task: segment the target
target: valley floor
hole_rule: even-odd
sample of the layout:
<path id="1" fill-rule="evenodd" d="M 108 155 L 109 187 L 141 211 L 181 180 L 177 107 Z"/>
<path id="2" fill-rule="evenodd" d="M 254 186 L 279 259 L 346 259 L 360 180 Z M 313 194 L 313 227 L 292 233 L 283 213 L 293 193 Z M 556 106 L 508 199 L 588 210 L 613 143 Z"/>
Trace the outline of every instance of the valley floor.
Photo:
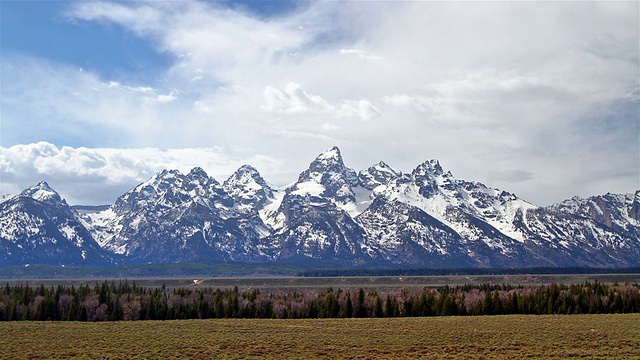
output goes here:
<path id="1" fill-rule="evenodd" d="M 251 320 L 241 319 L 119 322 L 93 323 L 68 322 L 0 322 L 0 359 L 16 359 L 99 358 L 103 359 L 140 358 L 182 359 L 215 358 L 352 358 L 356 359 L 403 358 L 459 358 L 464 359 L 559 358 L 582 357 L 601 359 L 640 359 L 640 314 L 619 315 L 532 315 L 375 319 Z"/>
<path id="2" fill-rule="evenodd" d="M 130 277 L 128 281 L 142 287 L 159 288 L 164 285 L 168 288 L 186 287 L 193 288 L 232 288 L 236 286 L 240 289 L 251 289 L 255 288 L 264 289 L 325 289 L 330 287 L 346 289 L 415 288 L 426 287 L 451 286 L 471 284 L 549 285 L 554 283 L 575 284 L 596 281 L 609 284 L 618 283 L 640 283 L 640 273 L 603 273 L 601 274 L 533 274 L 511 275 L 445 275 L 423 276 L 342 276 L 320 277 L 278 276 L 259 276 L 212 277 L 206 276 L 176 277 Z M 126 277 L 97 276 L 77 278 L 70 277 L 50 278 L 0 278 L 0 285 L 21 285 L 28 284 L 33 287 L 42 285 L 48 288 L 59 285 L 76 287 L 88 284 L 93 286 L 106 280 L 118 282 L 125 281 Z"/>

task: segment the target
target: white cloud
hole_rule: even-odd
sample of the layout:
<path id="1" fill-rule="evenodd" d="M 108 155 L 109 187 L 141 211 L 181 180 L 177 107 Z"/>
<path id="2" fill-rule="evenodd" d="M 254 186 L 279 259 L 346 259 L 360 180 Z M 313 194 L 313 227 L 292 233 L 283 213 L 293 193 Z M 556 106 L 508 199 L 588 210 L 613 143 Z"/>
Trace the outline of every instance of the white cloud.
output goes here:
<path id="1" fill-rule="evenodd" d="M 298 84 L 290 82 L 285 87 L 283 92 L 271 86 L 267 86 L 264 91 L 264 97 L 265 105 L 261 107 L 265 110 L 288 114 L 303 113 L 317 111 L 334 111 L 335 107 L 329 104 L 326 100 L 319 96 L 310 94 L 307 92 Z"/>
<path id="2" fill-rule="evenodd" d="M 166 95 L 160 94 L 158 95 L 154 98 L 145 98 L 148 102 L 153 103 L 155 103 L 154 102 L 163 104 L 168 103 L 175 101 L 178 97 L 179 91 L 175 89 L 173 89 Z"/>
<path id="3" fill-rule="evenodd" d="M 303 113 L 318 112 L 337 118 L 359 118 L 366 121 L 370 120 L 378 116 L 379 112 L 368 99 L 362 99 L 358 101 L 344 100 L 341 105 L 337 106 L 329 102 L 320 96 L 308 93 L 298 84 L 290 82 L 285 87 L 283 92 L 272 86 L 267 86 L 264 91 L 264 104 L 261 109 L 268 111 L 292 115 Z"/>
<path id="4" fill-rule="evenodd" d="M 354 55 L 360 58 L 360 59 L 372 61 L 379 61 L 383 59 L 381 57 L 370 53 L 364 50 L 360 49 L 341 49 L 339 53 L 342 55 Z"/>
<path id="5" fill-rule="evenodd" d="M 409 95 L 403 94 L 398 94 L 390 96 L 385 96 L 383 100 L 384 102 L 394 106 L 404 106 L 412 104 L 416 101 L 415 97 Z"/>
<path id="6" fill-rule="evenodd" d="M 358 101 L 347 101 L 343 103 L 338 113 L 338 117 L 344 117 L 348 118 L 355 117 L 361 118 L 363 120 L 368 121 L 377 117 L 381 114 L 376 107 L 367 99 L 363 99 Z"/>
<path id="7" fill-rule="evenodd" d="M 144 93 L 148 94 L 150 93 L 154 93 L 154 89 L 150 87 L 146 86 L 136 86 L 138 87 L 124 85 L 116 81 L 109 81 L 105 86 L 108 88 L 113 88 L 127 91 L 132 92 Z M 99 88 L 93 88 L 97 91 L 99 91 Z"/>
<path id="8" fill-rule="evenodd" d="M 311 139 L 317 139 L 330 142 L 338 142 L 335 138 L 322 134 L 315 133 L 309 132 L 297 131 L 285 130 L 279 129 L 281 130 L 274 130 L 268 131 L 268 134 L 283 138 L 288 138 Z M 324 129 L 326 124 L 324 124 L 323 127 Z"/>

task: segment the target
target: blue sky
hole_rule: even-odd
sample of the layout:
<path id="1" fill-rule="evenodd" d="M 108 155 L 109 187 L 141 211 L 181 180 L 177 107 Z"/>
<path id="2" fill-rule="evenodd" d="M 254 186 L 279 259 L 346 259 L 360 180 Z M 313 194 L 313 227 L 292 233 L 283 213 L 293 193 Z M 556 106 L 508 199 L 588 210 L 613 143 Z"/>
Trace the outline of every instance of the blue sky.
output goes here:
<path id="1" fill-rule="evenodd" d="M 159 51 L 146 41 L 135 36 L 123 27 L 105 24 L 77 21 L 73 21 L 65 16 L 65 11 L 71 6 L 72 2 L 48 1 L 2 1 L 2 37 L 1 50 L 4 55 L 18 54 L 37 57 L 76 66 L 99 74 L 102 78 L 113 79 L 135 76 L 150 78 L 156 77 L 172 63 L 171 55 Z"/>
<path id="2" fill-rule="evenodd" d="M 512 192 L 538 205 L 550 204 L 575 195 L 586 196 L 610 192 L 632 192 L 640 188 L 639 2 L 387 2 L 203 1 L 0 1 L 1 28 L 0 59 L 0 193 L 13 193 L 45 179 L 72 203 L 112 203 L 118 195 L 166 167 L 186 171 L 198 165 L 221 182 L 243 163 L 251 163 L 274 185 L 290 184 L 317 154 L 334 145 L 340 146 L 347 165 L 361 170 L 381 160 L 406 173 L 427 159 L 436 158 L 459 179 L 474 180 Z"/>
<path id="3" fill-rule="evenodd" d="M 16 1 L 7 0 L 2 2 L 0 15 L 2 22 L 2 40 L 0 48 L 3 54 L 23 54 L 75 65 L 81 68 L 98 73 L 102 77 L 108 79 L 129 79 L 133 76 L 152 80 L 157 77 L 173 63 L 173 56 L 157 49 L 145 39 L 139 38 L 125 28 L 111 24 L 81 21 L 70 19 L 66 13 L 73 5 L 73 1 L 42 0 Z M 215 1 L 211 3 L 219 7 L 227 7 L 263 18 L 282 16 L 304 5 L 304 2 L 295 2 L 283 0 L 273 1 L 259 1 L 244 0 L 242 1 Z"/>

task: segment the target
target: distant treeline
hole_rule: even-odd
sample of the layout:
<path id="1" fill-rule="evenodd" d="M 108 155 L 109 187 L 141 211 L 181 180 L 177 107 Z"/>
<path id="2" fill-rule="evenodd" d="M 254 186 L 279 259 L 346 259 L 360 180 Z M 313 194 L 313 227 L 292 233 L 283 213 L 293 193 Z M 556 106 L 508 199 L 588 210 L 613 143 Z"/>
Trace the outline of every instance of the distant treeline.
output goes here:
<path id="1" fill-rule="evenodd" d="M 458 275 L 524 275 L 528 274 L 535 275 L 568 274 L 635 274 L 640 273 L 640 267 L 616 268 L 567 267 L 534 267 L 532 268 L 455 268 L 433 269 L 428 268 L 418 269 L 331 269 L 311 270 L 298 273 L 297 276 L 308 277 L 335 277 L 358 276 L 435 276 Z"/>
<path id="2" fill-rule="evenodd" d="M 94 285 L 52 287 L 21 285 L 0 287 L 0 320 L 85 321 L 154 320 L 228 318 L 336 318 L 359 317 L 407 317 L 463 315 L 623 313 L 640 312 L 640 296 L 638 284 L 610 285 L 597 281 L 571 285 L 559 284 L 536 286 L 484 284 L 427 288 L 383 289 L 370 291 L 337 289 L 293 291 L 284 290 L 262 291 L 256 289 L 241 291 L 236 287 L 232 289 L 192 288 L 146 288 L 127 281 L 117 283 L 105 281 Z"/>

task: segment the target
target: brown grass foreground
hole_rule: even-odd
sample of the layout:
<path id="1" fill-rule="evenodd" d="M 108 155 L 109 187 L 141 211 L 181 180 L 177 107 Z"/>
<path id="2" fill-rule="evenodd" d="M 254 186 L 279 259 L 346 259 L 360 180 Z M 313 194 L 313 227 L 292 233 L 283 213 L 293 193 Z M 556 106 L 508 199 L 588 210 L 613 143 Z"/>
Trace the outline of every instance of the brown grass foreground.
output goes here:
<path id="1" fill-rule="evenodd" d="M 625 359 L 640 359 L 640 314 L 617 315 L 526 316 L 520 315 L 501 316 L 369 319 L 244 320 L 240 319 L 87 323 L 73 322 L 0 322 L 0 359 L 57 359 L 78 358 L 101 359 L 148 358 L 169 359 L 251 358 L 354 358 L 358 359 L 401 358 L 465 358 L 469 359 L 524 358 L 570 358 L 575 357 Z"/>

